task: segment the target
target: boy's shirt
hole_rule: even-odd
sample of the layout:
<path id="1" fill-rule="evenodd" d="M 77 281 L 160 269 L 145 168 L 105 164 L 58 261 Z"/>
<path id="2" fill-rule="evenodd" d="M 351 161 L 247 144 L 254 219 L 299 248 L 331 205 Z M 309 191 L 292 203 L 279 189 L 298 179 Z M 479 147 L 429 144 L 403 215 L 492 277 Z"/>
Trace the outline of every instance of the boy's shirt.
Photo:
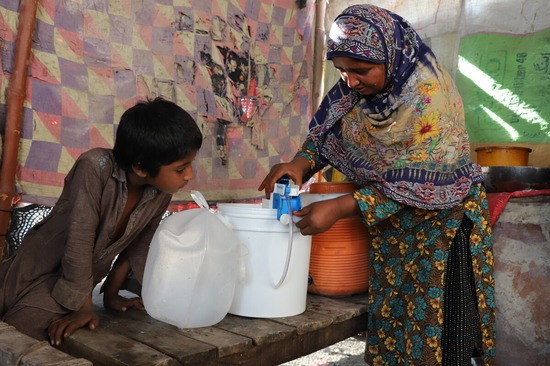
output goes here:
<path id="1" fill-rule="evenodd" d="M 65 179 L 63 191 L 52 212 L 40 223 L 31 229 L 14 255 L 21 261 L 18 266 L 26 267 L 30 277 L 17 280 L 11 275 L 11 281 L 18 281 L 13 285 L 22 290 L 40 280 L 41 276 L 49 277 L 56 272 L 58 278 L 53 287 L 51 295 L 62 306 L 73 311 L 80 309 L 86 297 L 90 295 L 92 288 L 106 276 L 115 257 L 124 250 L 129 260 L 136 279 L 141 283 L 149 246 L 155 231 L 170 202 L 172 195 L 161 192 L 152 187 L 147 187 L 140 202 L 130 217 L 125 232 L 121 238 L 112 243 L 112 238 L 117 222 L 123 211 L 127 198 L 126 173 L 117 166 L 111 149 L 95 148 L 81 155 Z"/>

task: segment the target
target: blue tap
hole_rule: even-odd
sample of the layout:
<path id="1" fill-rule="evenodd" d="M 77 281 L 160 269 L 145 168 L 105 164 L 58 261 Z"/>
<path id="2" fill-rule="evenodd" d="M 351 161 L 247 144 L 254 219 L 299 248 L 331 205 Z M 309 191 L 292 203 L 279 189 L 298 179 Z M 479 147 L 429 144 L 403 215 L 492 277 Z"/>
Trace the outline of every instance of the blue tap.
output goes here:
<path id="1" fill-rule="evenodd" d="M 283 223 L 288 224 L 293 211 L 301 210 L 302 206 L 301 198 L 298 185 L 291 184 L 290 179 L 286 176 L 279 179 L 275 185 L 272 196 L 273 204 L 273 209 L 277 209 L 277 219 Z"/>

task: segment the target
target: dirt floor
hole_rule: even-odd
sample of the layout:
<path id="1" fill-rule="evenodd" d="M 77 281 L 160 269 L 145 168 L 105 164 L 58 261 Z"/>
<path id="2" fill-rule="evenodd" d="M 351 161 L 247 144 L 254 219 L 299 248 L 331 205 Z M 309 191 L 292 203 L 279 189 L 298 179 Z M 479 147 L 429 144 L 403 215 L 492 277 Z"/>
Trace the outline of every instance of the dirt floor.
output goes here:
<path id="1" fill-rule="evenodd" d="M 358 335 L 311 354 L 295 360 L 283 364 L 280 366 L 365 366 L 369 365 L 363 360 L 363 356 L 365 347 L 365 335 Z M 472 358 L 471 363 L 472 366 L 480 366 L 483 364 L 480 358 Z"/>
<path id="2" fill-rule="evenodd" d="M 365 346 L 365 339 L 364 335 L 358 335 L 311 354 L 295 360 L 282 364 L 285 366 L 368 366 L 363 359 L 363 357 Z"/>

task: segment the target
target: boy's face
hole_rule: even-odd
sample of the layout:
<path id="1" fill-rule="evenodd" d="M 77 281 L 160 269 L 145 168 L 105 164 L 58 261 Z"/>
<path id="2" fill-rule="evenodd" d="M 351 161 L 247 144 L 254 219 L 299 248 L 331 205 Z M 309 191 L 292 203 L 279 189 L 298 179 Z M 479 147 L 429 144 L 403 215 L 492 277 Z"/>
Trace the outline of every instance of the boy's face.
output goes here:
<path id="1" fill-rule="evenodd" d="M 159 190 L 170 194 L 174 194 L 184 187 L 193 177 L 192 163 L 196 156 L 197 152 L 195 151 L 187 156 L 170 164 L 161 166 L 158 174 L 154 177 L 147 176 L 147 184 L 153 186 Z"/>

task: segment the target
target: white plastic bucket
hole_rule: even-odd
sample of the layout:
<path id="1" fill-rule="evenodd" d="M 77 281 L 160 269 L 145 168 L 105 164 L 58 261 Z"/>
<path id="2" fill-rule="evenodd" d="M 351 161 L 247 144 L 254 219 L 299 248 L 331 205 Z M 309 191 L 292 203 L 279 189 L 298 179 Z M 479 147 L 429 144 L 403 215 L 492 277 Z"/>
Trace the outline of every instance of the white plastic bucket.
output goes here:
<path id="1" fill-rule="evenodd" d="M 308 273 L 311 244 L 311 236 L 303 236 L 293 222 L 292 227 L 277 220 L 277 210 L 268 208 L 262 208 L 262 204 L 247 204 L 229 203 L 218 205 L 219 212 L 229 220 L 235 232 L 241 241 L 244 271 L 236 286 L 233 302 L 229 310 L 231 314 L 242 316 L 261 318 L 271 318 L 291 316 L 297 315 L 305 311 L 308 281 Z M 290 233 L 292 229 L 292 241 L 290 241 Z M 287 263 L 288 255 L 290 249 L 290 258 Z"/>

